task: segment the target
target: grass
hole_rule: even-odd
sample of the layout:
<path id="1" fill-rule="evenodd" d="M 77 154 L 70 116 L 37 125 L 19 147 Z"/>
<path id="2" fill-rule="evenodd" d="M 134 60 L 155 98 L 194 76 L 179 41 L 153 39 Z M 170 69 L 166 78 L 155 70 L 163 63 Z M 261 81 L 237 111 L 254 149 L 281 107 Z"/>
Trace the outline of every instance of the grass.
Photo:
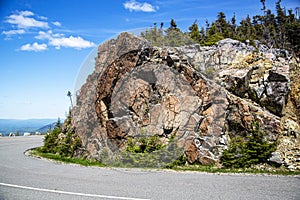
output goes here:
<path id="1" fill-rule="evenodd" d="M 271 171 L 266 170 L 262 170 L 251 168 L 242 168 L 238 169 L 234 168 L 222 168 L 217 166 L 211 165 L 205 166 L 197 164 L 193 164 L 195 165 L 176 165 L 169 168 L 167 168 L 176 171 L 195 171 L 199 172 L 216 173 L 238 173 L 257 174 L 280 175 L 300 175 L 300 171 L 290 171 L 284 168 L 274 168 L 273 167 Z M 97 161 L 93 161 L 81 158 L 81 159 L 78 158 L 64 157 L 60 155 L 56 154 L 48 153 L 44 153 L 40 151 L 40 148 L 36 148 L 32 150 L 31 149 L 30 154 L 37 157 L 40 157 L 56 161 L 66 163 L 76 164 L 84 166 L 86 166 L 107 167 L 108 166 L 104 164 Z M 129 167 L 123 166 L 119 166 L 118 167 L 123 168 L 127 168 Z"/>
<path id="2" fill-rule="evenodd" d="M 56 161 L 65 163 L 69 163 L 76 164 L 84 166 L 90 166 L 105 167 L 106 165 L 97 161 L 88 160 L 83 158 L 79 158 L 65 157 L 58 154 L 48 153 L 41 152 L 40 148 L 35 148 L 30 151 L 30 155 L 37 156 L 35 157 L 40 157 Z"/>
<path id="3" fill-rule="evenodd" d="M 252 168 L 224 168 L 212 165 L 205 166 L 196 164 L 192 165 L 176 166 L 175 166 L 171 168 L 172 170 L 179 171 L 195 171 L 213 173 L 240 173 L 255 174 L 259 174 L 278 175 L 300 175 L 300 171 L 291 171 L 284 168 L 279 168 L 271 167 L 270 165 L 271 170 L 263 170 Z"/>

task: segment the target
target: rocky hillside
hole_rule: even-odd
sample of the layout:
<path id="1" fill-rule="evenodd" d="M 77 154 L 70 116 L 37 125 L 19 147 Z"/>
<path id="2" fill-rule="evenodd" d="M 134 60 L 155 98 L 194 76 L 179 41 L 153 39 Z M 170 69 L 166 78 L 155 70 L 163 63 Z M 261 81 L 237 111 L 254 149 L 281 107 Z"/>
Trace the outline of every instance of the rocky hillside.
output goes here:
<path id="1" fill-rule="evenodd" d="M 183 155 L 189 163 L 199 162 L 204 165 L 213 164 L 219 161 L 223 151 L 228 148 L 229 143 L 232 138 L 239 136 L 246 138 L 253 128 L 253 124 L 257 124 L 264 133 L 264 140 L 270 142 L 279 141 L 278 150 L 272 154 L 269 161 L 284 164 L 292 169 L 300 168 L 299 116 L 300 100 L 299 64 L 286 51 L 275 49 L 270 50 L 258 42 L 255 47 L 230 39 L 226 39 L 219 41 L 217 46 L 207 47 L 196 45 L 177 47 L 159 47 L 153 46 L 144 39 L 128 33 L 122 33 L 115 39 L 110 40 L 99 46 L 95 69 L 81 88 L 77 96 L 77 104 L 72 111 L 73 118 L 72 125 L 82 142 L 89 157 L 104 162 L 126 162 L 128 155 L 124 156 L 130 145 L 141 149 L 146 140 L 140 138 L 156 138 L 155 142 L 160 144 L 160 148 L 154 148 L 146 152 L 153 154 L 160 166 L 170 163 Z"/>

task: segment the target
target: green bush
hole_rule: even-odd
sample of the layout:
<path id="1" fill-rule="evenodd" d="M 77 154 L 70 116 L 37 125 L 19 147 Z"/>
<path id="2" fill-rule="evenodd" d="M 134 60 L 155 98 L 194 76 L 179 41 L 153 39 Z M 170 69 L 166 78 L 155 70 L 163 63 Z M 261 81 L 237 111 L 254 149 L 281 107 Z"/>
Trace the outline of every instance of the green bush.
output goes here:
<path id="1" fill-rule="evenodd" d="M 267 162 L 267 160 L 272 152 L 276 150 L 277 142 L 268 142 L 263 138 L 267 135 L 260 128 L 258 124 L 253 124 L 252 129 L 247 132 L 247 136 L 246 138 L 239 136 L 237 136 L 230 141 L 228 149 L 224 151 L 222 156 L 221 161 L 224 167 L 231 168 L 242 168 L 249 167 L 256 164 L 263 163 Z"/>
<path id="2" fill-rule="evenodd" d="M 49 153 L 56 154 L 67 157 L 72 157 L 77 149 L 81 148 L 82 144 L 80 138 L 76 135 L 74 129 L 70 128 L 71 118 L 70 115 L 66 120 L 64 125 L 68 128 L 64 129 L 63 131 L 59 119 L 54 129 L 45 136 L 44 141 L 44 146 L 40 150 L 44 153 Z"/>
<path id="3" fill-rule="evenodd" d="M 136 138 L 128 138 L 127 142 L 127 146 L 126 150 L 129 152 L 136 153 L 149 153 L 163 148 L 164 146 L 160 140 L 160 138 L 159 137 L 155 135 L 151 136 L 148 137 L 143 134 L 140 137 Z"/>
<path id="4" fill-rule="evenodd" d="M 143 131 L 140 135 L 133 138 L 128 138 L 127 141 L 126 148 L 120 154 L 120 159 L 112 165 L 120 167 L 167 167 L 178 159 L 182 153 L 182 149 L 178 147 L 177 143 L 173 137 L 169 138 L 168 144 L 164 144 L 161 140 L 159 136 L 155 135 L 148 136 Z M 173 164 L 179 164 L 183 159 L 179 158 L 178 163 Z"/>
<path id="5" fill-rule="evenodd" d="M 201 44 L 201 45 L 208 46 L 216 45 L 217 43 L 218 42 L 223 39 L 225 38 L 221 35 L 217 33 L 210 35 L 205 38 L 206 39 L 202 41 Z"/>
<path id="6" fill-rule="evenodd" d="M 58 144 L 58 136 L 61 132 L 61 129 L 56 127 L 52 130 L 52 131 L 47 134 L 46 135 L 44 139 L 44 146 L 42 147 L 42 151 L 45 153 L 56 153 L 56 148 Z"/>

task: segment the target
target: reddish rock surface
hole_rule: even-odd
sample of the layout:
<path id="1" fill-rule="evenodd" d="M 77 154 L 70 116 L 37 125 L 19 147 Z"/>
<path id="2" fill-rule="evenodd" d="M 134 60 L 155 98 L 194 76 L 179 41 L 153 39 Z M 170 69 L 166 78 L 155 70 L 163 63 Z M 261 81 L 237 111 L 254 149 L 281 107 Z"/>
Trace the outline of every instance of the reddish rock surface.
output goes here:
<path id="1" fill-rule="evenodd" d="M 228 142 L 231 137 L 245 134 L 251 127 L 252 123 L 257 122 L 267 134 L 267 140 L 272 141 L 276 140 L 282 131 L 281 118 L 284 113 L 284 107 L 287 103 L 289 92 L 289 65 L 276 65 L 261 58 L 254 57 L 249 54 L 253 49 L 236 41 L 228 40 L 219 43 L 219 51 L 215 51 L 215 47 L 200 47 L 196 45 L 181 47 L 153 47 L 145 40 L 128 33 L 121 33 L 117 39 L 108 41 L 99 47 L 95 69 L 81 88 L 77 96 L 77 104 L 73 110 L 73 124 L 77 134 L 81 139 L 90 157 L 103 161 L 115 159 L 126 147 L 128 138 L 138 138 L 142 134 L 147 136 L 156 135 L 167 146 L 174 140 L 190 164 L 198 162 L 204 165 L 208 165 L 218 162 L 223 150 L 228 147 Z M 208 73 L 207 69 L 213 69 L 214 74 Z M 170 160 L 176 159 L 179 155 L 175 155 Z M 205 55 L 210 59 L 204 59 Z M 168 152 L 171 148 L 166 148 Z"/>

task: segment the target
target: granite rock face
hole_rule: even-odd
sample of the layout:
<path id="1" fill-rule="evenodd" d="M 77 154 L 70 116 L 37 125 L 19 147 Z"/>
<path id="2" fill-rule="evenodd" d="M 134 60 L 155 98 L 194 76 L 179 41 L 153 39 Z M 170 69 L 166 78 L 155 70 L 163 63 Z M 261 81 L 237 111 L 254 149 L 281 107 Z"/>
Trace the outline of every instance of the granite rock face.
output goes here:
<path id="1" fill-rule="evenodd" d="M 267 140 L 276 141 L 283 130 L 281 118 L 284 114 L 284 109 L 288 101 L 290 88 L 289 64 L 285 57 L 272 61 L 263 53 L 259 56 L 253 54 L 255 48 L 231 39 L 221 40 L 216 47 L 201 47 L 197 45 L 178 47 L 153 47 L 145 40 L 128 33 L 121 33 L 117 39 L 111 40 L 99 46 L 95 69 L 81 88 L 77 96 L 77 104 L 73 110 L 73 125 L 77 134 L 81 139 L 90 157 L 101 161 L 112 160 L 117 157 L 119 152 L 126 150 L 127 139 L 139 137 L 142 133 L 148 136 L 155 135 L 166 145 L 175 142 L 190 163 L 198 162 L 204 165 L 216 163 L 228 145 L 230 138 L 238 134 L 243 135 L 250 129 L 253 122 L 259 123 L 261 128 L 267 133 Z M 297 120 L 291 120 L 297 124 Z"/>

